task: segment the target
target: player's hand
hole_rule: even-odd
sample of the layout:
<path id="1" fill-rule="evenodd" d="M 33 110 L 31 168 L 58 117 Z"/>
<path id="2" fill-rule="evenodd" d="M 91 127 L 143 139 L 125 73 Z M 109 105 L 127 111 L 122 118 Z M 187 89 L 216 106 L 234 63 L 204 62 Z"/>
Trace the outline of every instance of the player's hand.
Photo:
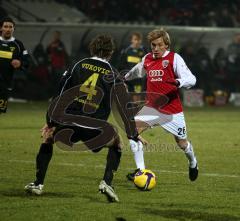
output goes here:
<path id="1" fill-rule="evenodd" d="M 139 141 L 141 141 L 144 145 L 148 145 L 150 143 L 148 141 L 143 138 L 143 137 L 139 135 L 138 137 Z"/>
<path id="2" fill-rule="evenodd" d="M 178 80 L 174 79 L 168 79 L 164 82 L 172 85 L 173 85 L 177 87 L 179 87 L 180 83 Z"/>
<path id="3" fill-rule="evenodd" d="M 45 140 L 49 139 L 50 137 L 51 139 L 55 130 L 55 127 L 48 127 L 48 126 L 46 123 L 40 131 L 41 131 L 41 137 Z"/>
<path id="4" fill-rule="evenodd" d="M 21 65 L 21 61 L 17 59 L 13 59 L 11 62 L 11 65 L 16 69 L 20 67 Z"/>

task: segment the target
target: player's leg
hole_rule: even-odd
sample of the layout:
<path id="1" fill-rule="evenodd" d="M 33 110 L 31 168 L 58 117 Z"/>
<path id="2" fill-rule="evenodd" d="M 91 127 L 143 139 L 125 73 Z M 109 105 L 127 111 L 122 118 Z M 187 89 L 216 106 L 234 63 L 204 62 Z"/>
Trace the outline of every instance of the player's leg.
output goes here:
<path id="1" fill-rule="evenodd" d="M 135 163 L 136 165 L 136 169 L 132 172 L 128 173 L 126 176 L 128 180 L 133 181 L 136 173 L 140 170 L 146 169 L 145 168 L 144 155 L 143 144 L 147 144 L 147 141 L 145 140 L 140 136 L 139 135 L 139 140 L 142 142 L 136 142 L 131 140 L 129 141 L 130 145 L 130 148 L 133 154 Z M 138 132 L 139 134 L 145 130 L 149 128 L 149 125 L 144 122 L 140 121 L 136 121 L 136 127 L 138 128 Z"/>
<path id="2" fill-rule="evenodd" d="M 7 108 L 7 104 L 9 102 L 5 99 L 1 99 L 1 96 L 0 98 L 0 115 L 2 113 L 6 113 Z"/>
<path id="3" fill-rule="evenodd" d="M 118 168 L 120 163 L 121 153 L 121 145 L 119 136 L 116 136 L 118 137 L 112 139 L 112 141 L 102 146 L 97 147 L 93 146 L 93 143 L 89 144 L 88 141 L 95 140 L 102 133 L 100 130 L 83 128 L 79 127 L 75 127 L 74 130 L 75 132 L 72 137 L 72 142 L 78 142 L 79 140 L 83 141 L 85 146 L 90 150 L 95 153 L 99 152 L 104 146 L 108 146 L 108 152 L 106 161 L 106 165 L 104 173 L 103 178 L 99 185 L 99 191 L 107 196 L 108 200 L 112 202 L 118 202 L 119 200 L 117 195 L 114 190 L 112 186 L 112 182 L 114 175 Z"/>
<path id="4" fill-rule="evenodd" d="M 144 106 L 138 113 L 135 117 L 136 124 L 138 131 L 139 135 L 140 134 L 144 131 L 156 125 L 159 125 L 160 123 L 159 117 L 159 113 L 156 109 L 146 106 Z M 127 178 L 130 180 L 133 180 L 135 176 L 136 173 L 140 170 L 145 169 L 144 156 L 143 145 L 141 145 L 141 144 L 137 146 L 135 145 L 131 145 L 131 142 L 130 145 L 132 151 L 134 155 L 134 159 L 136 164 L 136 168 L 137 168 L 134 172 L 127 174 Z M 141 143 L 146 144 L 144 140 L 141 141 L 143 142 Z"/>
<path id="5" fill-rule="evenodd" d="M 108 151 L 108 153 L 106 161 L 106 165 L 104 174 L 103 179 L 108 185 L 111 185 L 112 183 L 113 178 L 114 174 L 117 170 L 119 166 L 121 157 L 121 146 L 120 139 L 118 136 L 115 141 L 114 141 L 112 145 L 107 145 L 109 146 Z"/>
<path id="6" fill-rule="evenodd" d="M 55 129 L 56 128 L 49 128 L 45 125 L 42 130 L 43 139 L 43 143 L 41 143 L 38 154 L 37 153 L 36 160 L 36 178 L 34 182 L 29 184 L 25 186 L 25 190 L 30 193 L 36 194 L 37 195 L 41 195 L 43 191 L 43 186 L 45 177 L 48 167 L 50 161 L 52 157 L 53 151 L 53 133 Z"/>
<path id="7" fill-rule="evenodd" d="M 155 109 L 144 106 L 138 113 L 135 117 L 136 126 L 139 134 L 155 125 L 156 123 L 155 121 L 157 112 Z M 143 146 L 140 142 L 138 146 L 136 146 L 136 143 L 131 143 L 131 140 L 130 142 L 130 146 L 131 150 L 133 153 L 136 166 L 136 169 L 132 172 L 127 174 L 127 178 L 132 181 L 134 178 L 136 173 L 140 170 L 145 169 L 144 154 Z M 144 145 L 145 144 L 146 144 L 145 140 L 140 139 Z"/>
<path id="8" fill-rule="evenodd" d="M 144 131 L 156 125 L 159 125 L 159 112 L 155 109 L 150 107 L 144 106 L 138 113 L 135 117 L 136 126 L 138 130 L 139 135 L 140 134 Z M 138 147 L 135 145 L 131 145 L 131 142 L 130 145 L 132 151 L 134 155 L 134 159 L 137 167 L 137 169 L 145 169 L 145 166 L 143 152 L 143 145 L 139 145 Z M 145 141 L 140 139 L 144 145 L 145 144 L 147 143 Z"/>
<path id="9" fill-rule="evenodd" d="M 176 141 L 178 146 L 183 150 L 189 162 L 189 179 L 192 181 L 196 180 L 198 175 L 198 171 L 197 160 L 193 150 L 192 144 L 187 140 L 187 133 L 185 120 L 183 112 L 179 113 L 170 115 L 167 115 L 167 117 L 171 116 L 167 122 L 166 120 L 163 124 L 162 121 L 160 124 L 163 128 L 169 132 L 174 135 Z M 165 118 L 165 114 L 160 113 L 159 118 L 164 119 Z"/>
<path id="10" fill-rule="evenodd" d="M 196 180 L 198 176 L 198 168 L 197 161 L 196 157 L 194 153 L 192 144 L 186 139 L 182 139 L 177 136 L 174 136 L 176 141 L 178 145 L 184 152 L 189 162 L 189 179 L 192 181 Z"/>
<path id="11" fill-rule="evenodd" d="M 120 200 L 119 199 L 112 186 L 112 182 L 113 180 L 114 174 L 118 169 L 119 166 L 122 153 L 121 152 L 121 147 L 120 138 L 118 137 L 112 142 L 114 143 L 106 145 L 110 147 L 108 147 L 108 152 L 106 161 L 106 165 L 104 174 L 103 179 L 100 183 L 99 187 L 99 191 L 102 193 L 106 194 L 109 200 L 110 201 L 114 202 L 114 201 L 118 202 Z"/>
<path id="12" fill-rule="evenodd" d="M 0 114 L 2 113 L 6 113 L 7 109 L 8 100 L 9 94 L 9 90 L 5 88 L 1 83 L 0 85 Z"/>
<path id="13" fill-rule="evenodd" d="M 136 164 L 136 168 L 141 170 L 144 169 L 145 169 L 144 156 L 143 145 L 140 141 L 138 144 L 140 145 L 136 146 L 135 143 L 137 142 L 131 143 L 131 140 L 130 143 L 130 147 L 132 152 L 134 156 L 134 159 Z M 149 128 L 150 128 L 149 125 L 144 122 L 140 121 L 136 121 L 136 127 L 138 128 L 138 132 L 139 134 L 143 132 L 145 130 Z"/>
<path id="14" fill-rule="evenodd" d="M 40 146 L 40 148 L 36 158 L 36 180 L 32 183 L 29 184 L 25 186 L 25 190 L 28 192 L 38 195 L 41 195 L 43 191 L 43 186 L 45 177 L 49 163 L 52 157 L 53 149 L 53 144 L 51 143 L 42 143 Z"/>

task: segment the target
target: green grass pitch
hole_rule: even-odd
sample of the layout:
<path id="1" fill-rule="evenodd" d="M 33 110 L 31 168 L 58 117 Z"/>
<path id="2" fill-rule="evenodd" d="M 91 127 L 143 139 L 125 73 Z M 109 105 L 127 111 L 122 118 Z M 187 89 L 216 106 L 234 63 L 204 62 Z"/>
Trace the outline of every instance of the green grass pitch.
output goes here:
<path id="1" fill-rule="evenodd" d="M 65 152 L 56 147 L 54 153 L 45 182 L 44 195 L 39 197 L 26 195 L 23 190 L 24 185 L 34 180 L 35 166 L 35 157 L 41 141 L 39 130 L 44 123 L 46 103 L 10 104 L 8 113 L 0 116 L 0 221 L 35 220 L 62 220 L 99 221 L 103 220 L 120 221 L 187 221 L 191 220 L 198 221 L 236 221 L 240 219 L 240 108 L 226 107 L 191 108 L 185 110 L 185 114 L 188 128 L 188 137 L 192 142 L 199 162 L 200 172 L 198 180 L 194 183 L 188 180 L 187 162 L 183 153 L 177 149 L 171 136 L 158 127 L 148 131 L 142 135 L 151 143 L 145 154 L 146 166 L 157 174 L 157 186 L 152 191 L 142 192 L 135 188 L 133 184 L 125 179 L 125 174 L 135 168 L 132 154 L 128 148 L 127 141 L 124 137 L 124 149 L 120 167 L 113 184 L 120 199 L 120 203 L 108 203 L 103 195 L 98 193 L 98 185 L 102 177 L 106 155 L 106 149 L 97 154 L 93 154 L 89 152 Z"/>

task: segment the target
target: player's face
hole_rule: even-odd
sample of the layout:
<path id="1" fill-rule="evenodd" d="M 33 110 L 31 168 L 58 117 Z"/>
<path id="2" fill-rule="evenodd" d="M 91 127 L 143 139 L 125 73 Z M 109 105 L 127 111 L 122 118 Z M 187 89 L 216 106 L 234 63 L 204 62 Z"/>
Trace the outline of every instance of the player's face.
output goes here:
<path id="1" fill-rule="evenodd" d="M 9 22 L 4 22 L 1 29 L 2 33 L 3 34 L 1 34 L 4 39 L 10 39 L 12 36 L 14 31 L 14 27 L 13 23 Z"/>
<path id="2" fill-rule="evenodd" d="M 141 44 L 141 39 L 134 35 L 133 35 L 131 39 L 131 43 L 133 48 L 139 48 Z"/>
<path id="3" fill-rule="evenodd" d="M 59 41 L 61 37 L 61 34 L 59 32 L 55 32 L 53 36 L 54 41 Z"/>
<path id="4" fill-rule="evenodd" d="M 151 48 L 155 58 L 161 58 L 166 50 L 167 50 L 168 46 L 168 45 L 165 44 L 162 37 L 161 37 L 159 38 L 158 38 L 152 41 L 151 44 Z"/>

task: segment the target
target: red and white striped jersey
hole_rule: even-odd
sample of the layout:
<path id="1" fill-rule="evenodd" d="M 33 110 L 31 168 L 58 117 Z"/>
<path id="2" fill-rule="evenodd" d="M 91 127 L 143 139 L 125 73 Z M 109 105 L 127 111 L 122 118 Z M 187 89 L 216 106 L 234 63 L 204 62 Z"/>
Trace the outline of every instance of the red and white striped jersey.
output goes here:
<path id="1" fill-rule="evenodd" d="M 127 80 L 144 77 L 142 76 L 147 75 L 147 88 L 146 105 L 154 108 L 163 113 L 169 114 L 173 114 L 182 112 L 182 106 L 179 94 L 179 89 L 175 86 L 165 82 L 172 79 L 178 80 L 180 84 L 178 88 L 182 87 L 189 88 L 195 85 L 196 81 L 195 77 L 188 68 L 184 61 L 180 55 L 174 52 L 166 51 L 161 58 L 154 58 L 153 54 L 149 53 L 143 57 L 142 61 L 131 69 L 125 76 L 126 81 Z"/>

